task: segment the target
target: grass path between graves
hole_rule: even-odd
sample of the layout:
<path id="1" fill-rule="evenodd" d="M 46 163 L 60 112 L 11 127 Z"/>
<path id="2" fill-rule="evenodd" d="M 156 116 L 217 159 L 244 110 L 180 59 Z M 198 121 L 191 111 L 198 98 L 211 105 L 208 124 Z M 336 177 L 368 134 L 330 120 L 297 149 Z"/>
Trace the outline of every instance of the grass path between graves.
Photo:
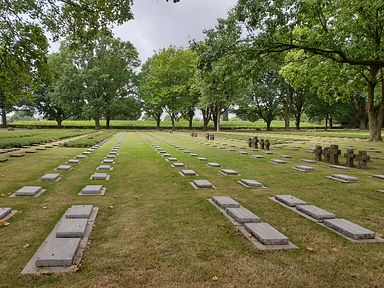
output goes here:
<path id="1" fill-rule="evenodd" d="M 21 211 L 10 220 L 10 226 L 0 228 L 0 287 L 369 287 L 384 287 L 384 244 L 355 244 L 271 201 L 268 197 L 277 194 L 290 194 L 380 233 L 384 234 L 384 195 L 373 191 L 384 187 L 384 182 L 369 177 L 370 174 L 382 174 L 384 162 L 379 160 L 369 163 L 369 171 L 355 171 L 346 173 L 360 178 L 358 184 L 344 184 L 330 181 L 324 177 L 337 172 L 324 164 L 317 164 L 315 173 L 303 174 L 293 170 L 299 159 L 313 157 L 304 151 L 312 144 L 305 144 L 301 150 L 278 149 L 279 154 L 290 154 L 293 158 L 283 165 L 268 164 L 268 159 L 279 158 L 275 155 L 256 160 L 250 157 L 193 142 L 187 133 L 128 132 L 122 145 L 109 181 L 89 181 L 89 177 L 121 135 L 117 134 L 113 139 L 75 166 L 72 171 L 62 172 L 63 177 L 59 182 L 43 184 L 48 190 L 38 198 L 9 198 L 8 196 L 22 186 L 36 184 L 35 180 L 85 150 L 76 148 L 56 148 L 0 164 L 0 207 L 8 206 Z M 101 208 L 81 266 L 77 272 L 64 275 L 34 276 L 20 276 L 21 271 L 67 208 L 74 204 L 93 204 Z M 258 251 L 238 232 L 227 219 L 205 200 L 214 195 L 228 195 L 286 235 L 299 249 L 283 251 Z M 183 177 L 142 138 L 149 138 L 198 173 L 198 177 Z M 222 176 L 217 168 L 210 168 L 200 161 L 172 147 L 166 143 L 176 144 L 220 164 L 224 168 L 237 170 L 242 176 Z M 76 196 L 83 186 L 99 182 L 108 188 L 105 196 Z M 192 179 L 207 179 L 217 186 L 216 190 L 194 190 L 189 183 Z M 250 190 L 235 182 L 242 178 L 254 179 L 266 185 L 268 189 Z M 217 142 L 231 142 L 219 138 Z"/>

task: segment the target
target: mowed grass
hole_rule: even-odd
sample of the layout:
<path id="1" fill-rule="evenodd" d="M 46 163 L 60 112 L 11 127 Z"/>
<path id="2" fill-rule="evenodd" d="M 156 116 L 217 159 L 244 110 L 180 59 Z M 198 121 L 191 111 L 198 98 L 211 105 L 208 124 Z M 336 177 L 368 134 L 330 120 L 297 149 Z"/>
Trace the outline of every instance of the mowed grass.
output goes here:
<path id="1" fill-rule="evenodd" d="M 13 131 L 9 131 L 6 129 L 0 129 L 0 148 L 16 147 L 20 147 L 26 145 L 36 144 L 52 140 L 56 140 L 79 136 L 82 135 L 95 132 L 91 130 L 71 129 L 66 130 L 64 129 L 61 130 L 57 129 L 34 129 L 30 130 L 24 129 L 17 129 Z"/>
<path id="2" fill-rule="evenodd" d="M 290 155 L 294 158 L 284 165 L 274 165 L 267 162 L 276 155 L 257 160 L 246 156 L 193 142 L 187 133 L 129 132 L 122 145 L 109 181 L 92 182 L 88 179 L 113 145 L 120 139 L 120 132 L 110 141 L 68 172 L 63 172 L 63 177 L 59 182 L 43 184 L 48 190 L 38 198 L 11 198 L 7 196 L 22 186 L 36 184 L 36 179 L 84 150 L 76 148 L 56 148 L 0 164 L 0 206 L 20 210 L 8 227 L 0 227 L 0 263 L 1 287 L 108 287 L 384 287 L 384 244 L 355 244 L 277 204 L 268 198 L 276 194 L 291 194 L 380 233 L 384 233 L 384 214 L 383 195 L 374 191 L 384 187 L 384 182 L 369 177 L 370 174 L 382 172 L 384 161 L 374 160 L 367 171 L 356 170 L 347 174 L 359 176 L 359 184 L 343 184 L 329 180 L 324 177 L 336 172 L 323 164 L 317 164 L 315 173 L 303 174 L 292 169 L 299 159 L 313 157 L 304 150 L 314 144 L 308 141 L 301 150 L 278 149 L 277 153 Z M 101 208 L 80 268 L 77 272 L 63 275 L 21 276 L 20 272 L 68 207 L 74 204 L 93 204 Z M 214 195 L 226 195 L 232 197 L 290 238 L 300 248 L 286 251 L 260 251 L 254 248 L 234 227 L 227 219 L 206 200 Z M 158 144 L 198 173 L 198 177 L 183 177 L 145 141 L 144 137 Z M 225 168 L 237 170 L 242 176 L 229 177 L 219 174 L 217 168 L 209 168 L 202 162 L 166 144 L 173 143 L 186 148 L 213 162 L 218 162 Z M 107 188 L 106 196 L 77 196 L 83 185 L 102 182 Z M 235 182 L 243 177 L 263 182 L 268 188 L 259 190 L 249 190 Z M 216 186 L 216 190 L 194 190 L 189 183 L 192 179 L 208 179 Z M 217 142 L 244 147 L 245 144 L 222 139 L 221 134 L 217 134 Z M 345 139 L 340 145 L 365 145 L 365 142 Z M 384 150 L 383 144 L 375 144 L 376 148 Z"/>

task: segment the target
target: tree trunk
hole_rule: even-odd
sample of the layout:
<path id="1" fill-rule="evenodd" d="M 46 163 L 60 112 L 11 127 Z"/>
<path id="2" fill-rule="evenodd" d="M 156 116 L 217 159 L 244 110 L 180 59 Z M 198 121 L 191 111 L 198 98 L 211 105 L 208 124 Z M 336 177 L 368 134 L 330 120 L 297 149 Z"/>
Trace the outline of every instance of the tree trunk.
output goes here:
<path id="1" fill-rule="evenodd" d="M 189 129 L 192 130 L 193 128 L 193 118 L 195 114 L 193 110 L 189 110 L 188 114 L 189 120 Z"/>
<path id="2" fill-rule="evenodd" d="M 156 127 L 159 131 L 160 128 L 161 116 L 157 117 L 155 117 L 156 123 Z"/>
<path id="3" fill-rule="evenodd" d="M 175 130 L 175 118 L 172 114 L 171 116 L 172 130 Z"/>
<path id="4" fill-rule="evenodd" d="M 208 129 L 208 125 L 211 117 L 210 113 L 209 108 L 205 109 L 201 109 L 202 115 L 203 115 L 203 119 L 204 131 L 207 131 Z"/>
<path id="5" fill-rule="evenodd" d="M 295 115 L 295 125 L 297 130 L 300 130 L 301 116 L 300 112 L 299 114 Z"/>
<path id="6" fill-rule="evenodd" d="M 287 98 L 284 104 L 283 115 L 285 127 L 284 128 L 285 130 L 289 130 L 290 126 L 290 113 L 292 101 L 294 90 L 293 88 L 289 86 L 289 90 L 287 96 Z"/>
<path id="7" fill-rule="evenodd" d="M 109 129 L 110 129 L 110 126 L 111 114 L 108 110 L 106 113 L 106 128 Z"/>
<path id="8" fill-rule="evenodd" d="M 61 116 L 57 116 L 56 119 L 57 124 L 57 128 L 61 129 L 62 127 L 62 122 L 63 120 Z"/>
<path id="9" fill-rule="evenodd" d="M 4 128 L 8 127 L 7 126 L 6 110 L 5 107 L 0 107 L 1 109 L 1 113 L 2 123 L 1 127 Z"/>
<path id="10" fill-rule="evenodd" d="M 225 121 L 229 121 L 229 112 L 227 109 L 226 111 L 222 113 L 222 120 Z"/>
<path id="11" fill-rule="evenodd" d="M 267 131 L 271 131 L 271 124 L 272 120 L 268 119 L 266 121 L 265 119 L 266 125 L 266 129 Z"/>
<path id="12" fill-rule="evenodd" d="M 382 95 L 380 103 L 376 114 L 374 95 L 375 87 L 377 83 L 376 78 L 379 69 L 375 68 L 376 67 L 371 67 L 370 71 L 371 75 L 370 81 L 367 81 L 368 85 L 368 114 L 369 124 L 370 136 L 369 141 L 382 141 L 381 132 L 383 126 L 384 114 L 384 93 L 382 90 Z M 384 88 L 384 83 L 382 79 L 382 88 Z"/>
<path id="13" fill-rule="evenodd" d="M 220 130 L 221 113 L 221 109 L 218 109 L 217 114 L 217 118 L 216 131 L 219 132 Z"/>
<path id="14" fill-rule="evenodd" d="M 326 120 L 325 125 L 325 129 L 327 132 L 328 128 L 328 114 L 325 118 L 325 122 Z"/>
<path id="15" fill-rule="evenodd" d="M 333 127 L 333 117 L 331 116 L 329 116 L 329 128 L 332 129 Z"/>
<path id="16" fill-rule="evenodd" d="M 95 124 L 95 128 L 96 130 L 100 130 L 101 129 L 100 122 L 100 118 L 97 114 L 94 118 Z"/>

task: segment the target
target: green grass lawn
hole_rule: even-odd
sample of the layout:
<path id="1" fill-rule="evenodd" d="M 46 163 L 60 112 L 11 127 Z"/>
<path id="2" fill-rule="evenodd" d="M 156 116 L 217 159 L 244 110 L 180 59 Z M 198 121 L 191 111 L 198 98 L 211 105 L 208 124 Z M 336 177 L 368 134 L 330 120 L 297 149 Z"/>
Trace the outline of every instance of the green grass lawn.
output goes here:
<path id="1" fill-rule="evenodd" d="M 70 171 L 64 172 L 61 181 L 42 185 L 48 190 L 38 198 L 9 198 L 8 196 L 24 185 L 37 185 L 36 179 L 80 153 L 85 149 L 60 147 L 0 163 L 0 206 L 13 208 L 19 211 L 6 227 L 0 227 L 0 287 L 376 287 L 384 287 L 384 244 L 355 244 L 277 204 L 268 198 L 276 194 L 291 194 L 358 224 L 384 235 L 384 195 L 374 191 L 384 188 L 384 182 L 368 176 L 372 174 L 383 174 L 384 160 L 373 160 L 366 171 L 356 170 L 346 173 L 360 178 L 357 184 L 344 184 L 326 179 L 325 176 L 339 172 L 322 163 L 316 164 L 316 172 L 307 174 L 297 172 L 292 169 L 303 158 L 314 158 L 304 150 L 319 142 L 340 144 L 342 149 L 351 144 L 359 148 L 375 147 L 384 151 L 384 143 L 369 143 L 360 139 L 312 137 L 299 134 L 262 134 L 276 141 L 300 140 L 306 142 L 298 152 L 287 149 L 298 143 L 289 143 L 287 148 L 272 149 L 279 154 L 288 154 L 293 157 L 286 165 L 274 165 L 267 162 L 276 155 L 257 160 L 250 157 L 193 142 L 188 133 L 177 133 L 149 132 L 128 132 L 122 145 L 109 181 L 92 182 L 88 179 L 113 145 L 119 140 L 121 132 Z M 81 265 L 77 272 L 61 275 L 20 276 L 20 272 L 69 206 L 76 204 L 92 204 L 101 208 Z M 232 197 L 288 237 L 299 249 L 281 251 L 260 251 L 254 248 L 218 210 L 208 203 L 207 199 L 214 195 L 224 195 Z M 146 142 L 145 137 L 158 144 L 198 173 L 198 177 L 183 177 Z M 242 176 L 229 177 L 219 174 L 217 168 L 209 168 L 202 162 L 166 144 L 173 143 L 186 148 L 213 162 L 218 162 L 225 168 L 237 170 Z M 85 184 L 102 183 L 108 188 L 105 196 L 76 196 Z M 192 179 L 208 179 L 216 186 L 216 190 L 194 190 L 189 183 Z M 266 185 L 268 189 L 250 190 L 235 182 L 242 178 L 254 179 Z M 250 136 L 239 133 L 219 133 L 215 140 L 221 143 L 235 143 L 227 139 L 245 139 Z M 243 147 L 247 146 L 244 141 L 234 144 Z"/>

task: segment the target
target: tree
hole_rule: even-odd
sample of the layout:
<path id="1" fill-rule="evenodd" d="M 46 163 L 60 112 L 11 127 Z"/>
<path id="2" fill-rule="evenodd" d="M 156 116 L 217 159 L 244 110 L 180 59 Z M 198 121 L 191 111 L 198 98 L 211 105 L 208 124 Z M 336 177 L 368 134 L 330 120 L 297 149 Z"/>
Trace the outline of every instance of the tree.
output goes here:
<path id="1" fill-rule="evenodd" d="M 375 89 L 378 84 L 384 85 L 382 70 L 384 66 L 384 17 L 384 4 L 382 0 L 353 0 L 323 1 L 309 1 L 301 0 L 297 1 L 239 0 L 236 10 L 236 17 L 247 26 L 249 33 L 247 39 L 255 55 L 261 55 L 267 53 L 279 53 L 291 50 L 303 50 L 312 55 L 318 55 L 323 59 L 355 68 L 365 80 L 368 98 L 368 110 L 370 134 L 370 141 L 382 141 L 381 134 L 384 117 L 384 88 L 382 94 L 376 102 Z"/>

